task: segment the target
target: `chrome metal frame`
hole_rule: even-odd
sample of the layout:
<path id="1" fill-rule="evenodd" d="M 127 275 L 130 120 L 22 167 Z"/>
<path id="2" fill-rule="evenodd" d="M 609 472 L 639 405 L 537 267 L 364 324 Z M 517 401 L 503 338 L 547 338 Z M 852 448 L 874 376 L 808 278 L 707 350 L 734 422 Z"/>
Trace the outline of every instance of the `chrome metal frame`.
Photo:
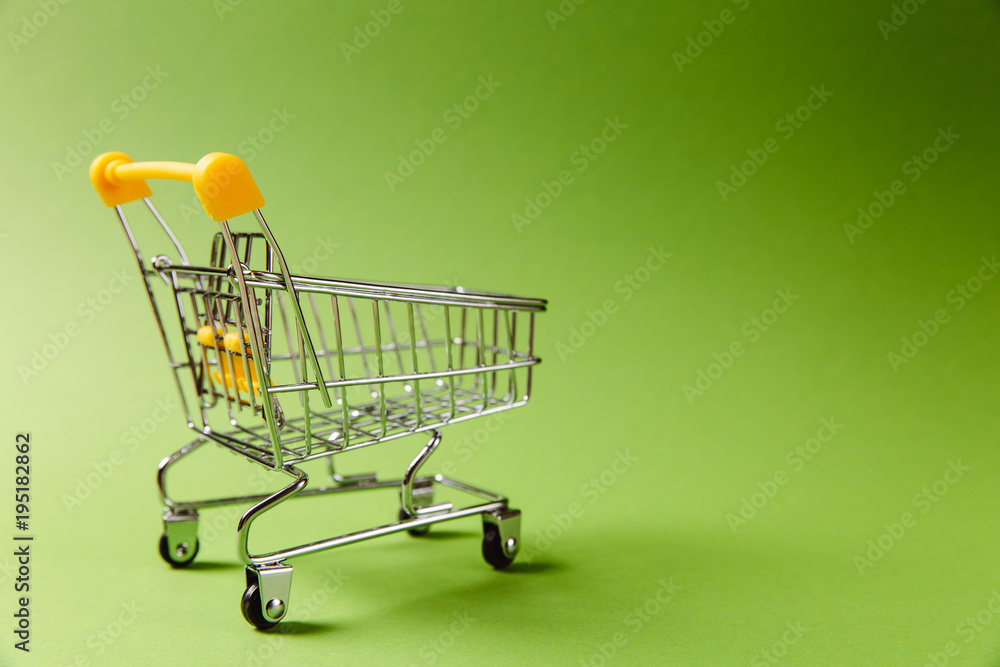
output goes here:
<path id="1" fill-rule="evenodd" d="M 170 515 L 190 516 L 203 509 L 254 503 L 241 517 L 237 526 L 237 551 L 241 561 L 247 566 L 267 565 L 280 562 L 286 559 L 326 550 L 402 531 L 411 530 L 439 522 L 480 514 L 504 512 L 508 510 L 508 500 L 505 496 L 437 474 L 418 478 L 417 472 L 429 455 L 441 440 L 440 432 L 434 431 L 431 439 L 408 467 L 404 478 L 383 480 L 374 475 L 364 475 L 359 481 L 337 482 L 331 472 L 331 485 L 307 488 L 309 478 L 305 471 L 288 464 L 279 471 L 293 478 L 292 482 L 277 492 L 191 501 L 176 501 L 168 494 L 166 482 L 167 470 L 207 441 L 203 439 L 196 440 L 161 461 L 158 468 L 157 482 L 161 497 Z M 401 494 L 403 507 L 412 518 L 315 542 L 257 555 L 251 553 L 248 546 L 251 523 L 265 512 L 292 498 L 370 490 L 375 489 L 397 489 Z M 415 486 L 426 488 L 436 484 L 458 490 L 484 501 L 479 503 L 456 508 L 450 502 L 421 507 L 415 505 L 412 497 Z"/>
<path id="2" fill-rule="evenodd" d="M 260 232 L 233 232 L 225 220 L 213 242 L 209 266 L 193 266 L 178 239 L 148 197 L 145 203 L 175 249 L 180 263 L 158 254 L 147 267 L 122 206 L 115 209 L 139 267 L 189 427 L 199 433 L 196 439 L 159 463 L 157 481 L 164 507 L 164 547 L 175 565 L 194 558 L 199 509 L 251 504 L 237 523 L 237 555 L 247 567 L 247 586 L 258 585 L 264 623 L 278 622 L 287 612 L 291 572 L 285 560 L 403 531 L 415 531 L 435 523 L 477 515 L 499 530 L 504 557 L 513 558 L 518 549 L 519 511 L 509 509 L 507 497 L 439 475 L 420 476 L 418 472 L 442 442 L 439 427 L 525 405 L 530 396 L 532 367 L 540 361 L 533 353 L 534 314 L 545 310 L 545 301 L 451 288 L 293 276 L 259 208 L 253 214 Z M 249 550 L 250 527 L 257 518 L 290 498 L 392 488 L 399 490 L 402 520 L 320 541 L 257 554 Z M 210 440 L 292 480 L 276 493 L 185 501 L 174 500 L 167 491 L 166 476 L 171 467 Z M 333 467 L 336 454 L 420 433 L 431 435 L 400 478 L 383 480 L 374 474 L 340 476 Z M 160 280 L 169 288 L 180 333 L 169 334 L 154 293 Z M 324 457 L 328 461 L 329 484 L 311 488 L 301 465 Z M 469 504 L 432 503 L 434 486 L 448 487 L 470 496 Z M 264 241 L 262 268 L 255 270 L 254 240 Z M 228 418 L 228 428 L 218 428 L 214 416 L 221 412 Z M 372 307 L 368 316 L 356 306 L 365 301 Z M 210 332 L 211 345 L 199 337 L 199 330 Z M 321 299 L 329 299 L 330 311 L 318 307 Z"/>

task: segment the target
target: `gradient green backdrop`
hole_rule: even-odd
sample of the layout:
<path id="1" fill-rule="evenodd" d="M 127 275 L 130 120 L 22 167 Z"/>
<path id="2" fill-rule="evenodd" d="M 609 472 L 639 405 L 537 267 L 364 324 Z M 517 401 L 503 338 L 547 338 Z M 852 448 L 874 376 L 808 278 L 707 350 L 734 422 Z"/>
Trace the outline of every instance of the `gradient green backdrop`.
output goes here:
<path id="1" fill-rule="evenodd" d="M 995 0 L 817 3 L 712 0 L 698 3 L 401 1 L 387 26 L 355 53 L 343 48 L 391 3 L 69 2 L 18 1 L 1 6 L 0 277 L 3 283 L 3 436 L 0 516 L 12 515 L 13 436 L 30 430 L 33 440 L 33 637 L 30 657 L 12 650 L 12 557 L 0 557 L 0 662 L 7 664 L 650 664 L 705 665 L 998 664 L 1000 623 L 988 603 L 1000 588 L 1000 516 L 997 512 L 1000 280 L 976 282 L 982 259 L 1000 251 L 997 101 L 1000 82 L 1000 6 Z M 204 512 L 199 566 L 175 573 L 159 560 L 155 463 L 191 438 L 177 413 L 152 429 L 157 402 L 172 398 L 172 387 L 138 279 L 91 316 L 88 307 L 120 270 L 136 275 L 122 233 L 89 186 L 85 164 L 104 150 L 123 150 L 137 159 L 193 160 L 210 151 L 236 152 L 247 160 L 268 202 L 266 212 L 291 263 L 336 277 L 464 285 L 550 299 L 535 336 L 541 357 L 533 401 L 487 438 L 476 421 L 448 428 L 439 462 L 451 461 L 457 477 L 503 491 L 524 511 L 523 543 L 538 556 L 499 574 L 481 562 L 476 520 L 441 526 L 424 542 L 396 536 L 294 562 L 292 607 L 282 635 L 255 633 L 239 615 L 244 576 L 234 556 L 233 514 Z M 389 519 L 395 500 L 388 494 L 367 499 L 315 499 L 288 505 L 260 539 L 310 539 Z M 206 495 L 262 483 L 253 466 L 209 451 L 177 489 Z M 191 193 L 183 184 L 165 183 L 154 194 L 197 260 L 204 262 L 213 223 L 190 214 Z M 390 189 L 385 174 L 440 127 L 446 138 L 404 182 Z M 71 322 L 79 331 L 39 375 L 23 379 L 19 369 Z M 420 442 L 378 447 L 344 466 L 400 468 Z M 512 222 L 563 170 L 568 186 L 527 226 Z M 475 93 L 481 77 L 500 83 L 457 128 L 446 111 Z M 64 501 L 118 450 L 111 472 L 78 507 Z M 609 119 L 627 125 L 594 161 L 575 153 L 601 135 Z M 925 172 L 906 164 L 950 130 L 957 135 Z M 896 180 L 902 193 L 860 234 L 848 234 L 861 205 L 877 214 Z M 99 142 L 79 166 L 55 167 L 88 135 Z M 673 255 L 655 272 L 642 270 L 652 247 Z M 797 297 L 783 314 L 768 313 L 778 289 Z M 145 424 L 151 432 L 133 449 L 122 437 Z M 889 549 L 869 567 L 859 561 L 880 541 Z M 950 461 L 970 469 L 943 482 Z M 476 452 L 456 448 L 466 437 L 483 444 Z M 718 181 L 740 185 L 723 199 Z M 807 462 L 794 448 L 819 449 Z M 842 425 L 831 438 L 823 419 Z"/>

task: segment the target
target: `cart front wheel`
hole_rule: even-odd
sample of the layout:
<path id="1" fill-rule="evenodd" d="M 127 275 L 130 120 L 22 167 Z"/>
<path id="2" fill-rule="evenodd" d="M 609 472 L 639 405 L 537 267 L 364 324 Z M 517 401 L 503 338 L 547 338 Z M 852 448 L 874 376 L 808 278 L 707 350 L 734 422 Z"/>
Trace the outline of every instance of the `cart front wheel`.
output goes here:
<path id="1" fill-rule="evenodd" d="M 503 543 L 498 526 L 488 523 L 484 523 L 484 534 L 482 546 L 482 553 L 484 558 L 494 569 L 501 570 L 507 568 L 514 560 L 513 556 L 508 557 L 505 553 Z"/>
<path id="2" fill-rule="evenodd" d="M 196 537 L 193 541 L 193 544 L 188 542 L 181 543 L 175 550 L 170 549 L 168 536 L 165 531 L 161 536 L 159 543 L 159 552 L 164 561 L 171 565 L 174 568 L 183 568 L 188 566 L 194 561 L 199 549 L 199 543 Z"/>
<path id="3" fill-rule="evenodd" d="M 272 628 L 279 622 L 266 618 L 261 611 L 261 597 L 259 588 L 257 584 L 251 584 L 244 593 L 241 600 L 241 611 L 246 621 L 255 627 L 260 630 L 266 630 Z"/>

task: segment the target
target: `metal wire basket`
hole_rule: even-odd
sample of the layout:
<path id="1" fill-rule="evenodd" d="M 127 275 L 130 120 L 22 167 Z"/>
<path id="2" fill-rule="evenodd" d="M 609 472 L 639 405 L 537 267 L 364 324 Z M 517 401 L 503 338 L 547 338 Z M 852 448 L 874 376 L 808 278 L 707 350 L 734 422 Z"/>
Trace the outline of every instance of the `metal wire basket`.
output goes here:
<path id="1" fill-rule="evenodd" d="M 139 266 L 188 424 L 199 436 L 160 463 L 158 481 L 165 508 L 160 555 L 175 568 L 190 564 L 196 556 L 199 509 L 251 502 L 237 526 L 237 553 L 246 566 L 247 584 L 240 607 L 246 620 L 260 629 L 272 627 L 288 614 L 291 572 L 287 559 L 401 531 L 421 535 L 434 523 L 478 514 L 484 519 L 483 557 L 498 570 L 509 566 L 519 549 L 520 511 L 509 508 L 506 497 L 439 475 L 419 476 L 421 467 L 442 441 L 439 427 L 525 405 L 530 397 L 533 366 L 538 363 L 533 344 L 535 314 L 545 310 L 546 301 L 447 287 L 362 282 L 292 275 L 262 213 L 263 199 L 244 163 L 234 156 L 213 152 L 194 165 L 162 162 L 134 163 L 123 153 L 106 153 L 91 165 L 91 180 L 106 205 L 114 207 Z M 375 489 L 397 488 L 400 496 L 398 521 L 312 543 L 259 554 L 249 552 L 249 526 L 262 514 L 290 497 Z M 277 493 L 180 502 L 167 494 L 166 475 L 171 466 L 209 440 L 293 480 Z M 205 267 L 192 264 L 178 239 L 150 199 L 149 177 L 191 181 L 209 216 L 219 223 Z M 383 480 L 374 474 L 342 475 L 335 470 L 333 455 L 423 432 L 431 437 L 399 478 Z M 140 199 L 167 236 L 176 257 L 158 253 L 146 264 L 123 207 Z M 329 483 L 307 488 L 309 477 L 300 466 L 316 459 L 326 460 Z M 472 499 L 469 504 L 433 503 L 435 485 L 459 490 Z M 252 213 L 258 231 L 232 231 L 229 219 Z M 164 294 L 170 303 L 161 310 Z"/>

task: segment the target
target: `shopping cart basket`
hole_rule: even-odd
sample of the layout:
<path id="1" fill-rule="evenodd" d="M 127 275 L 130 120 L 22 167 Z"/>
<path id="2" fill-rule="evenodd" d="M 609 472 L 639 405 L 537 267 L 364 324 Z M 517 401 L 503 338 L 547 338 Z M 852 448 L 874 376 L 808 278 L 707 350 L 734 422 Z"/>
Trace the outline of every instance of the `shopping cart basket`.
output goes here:
<path id="1" fill-rule="evenodd" d="M 123 153 L 101 154 L 90 166 L 90 179 L 106 205 L 114 208 L 137 261 L 189 427 L 198 433 L 196 439 L 160 462 L 157 480 L 164 507 L 160 554 L 174 568 L 191 564 L 198 550 L 199 509 L 249 503 L 237 524 L 236 551 L 246 567 L 246 588 L 240 605 L 246 621 L 263 630 L 287 616 L 292 572 L 288 559 L 398 532 L 423 535 L 433 523 L 477 515 L 483 520 L 482 556 L 497 570 L 509 566 L 519 549 L 520 511 L 510 508 L 506 497 L 440 475 L 420 475 L 421 468 L 441 442 L 441 426 L 522 406 L 530 396 L 532 367 L 540 361 L 533 353 L 533 320 L 546 301 L 455 288 L 360 282 L 293 275 L 260 210 L 265 202 L 244 163 L 235 156 L 214 152 L 193 164 L 162 162 L 135 163 Z M 394 488 L 399 492 L 398 520 L 377 527 L 266 553 L 251 553 L 249 546 L 250 525 L 264 513 L 292 497 Z M 167 494 L 166 475 L 172 465 L 210 441 L 293 480 L 276 493 L 180 502 Z M 146 178 L 190 181 L 209 216 L 219 224 L 207 266 L 193 265 L 173 231 L 153 204 Z M 398 480 L 371 475 L 341 475 L 334 466 L 334 455 L 418 433 L 431 436 Z M 141 199 L 177 255 L 159 254 L 146 263 L 122 206 Z M 325 458 L 329 482 L 307 489 L 309 479 L 301 466 Z M 470 503 L 434 502 L 435 487 L 448 487 Z M 229 220 L 252 213 L 253 231 L 234 231 Z"/>

